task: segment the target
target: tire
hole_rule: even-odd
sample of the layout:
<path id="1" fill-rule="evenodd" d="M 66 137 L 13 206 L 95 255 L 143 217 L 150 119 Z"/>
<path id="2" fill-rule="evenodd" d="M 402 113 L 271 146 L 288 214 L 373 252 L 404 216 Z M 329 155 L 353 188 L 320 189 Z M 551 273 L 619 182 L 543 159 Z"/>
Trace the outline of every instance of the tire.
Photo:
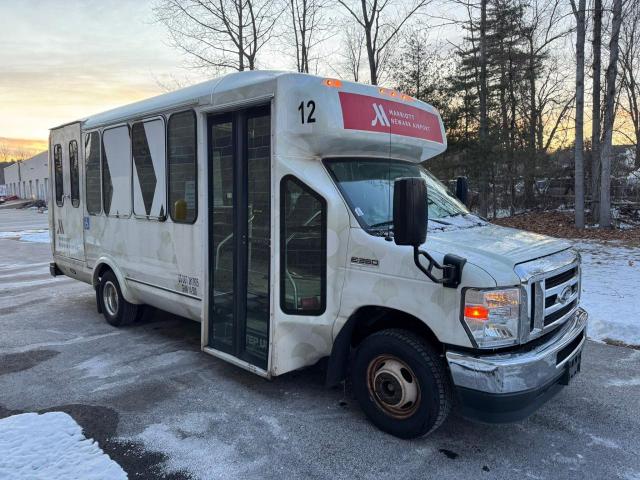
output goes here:
<path id="1" fill-rule="evenodd" d="M 130 303 L 125 300 L 115 274 L 111 271 L 107 271 L 100 279 L 98 294 L 98 300 L 100 303 L 100 308 L 107 322 L 111 325 L 116 327 L 120 327 L 131 324 L 139 318 L 141 311 L 141 306 Z"/>
<path id="2" fill-rule="evenodd" d="M 406 330 L 394 329 L 386 329 L 375 333 L 364 339 L 357 349 L 352 370 L 352 382 L 356 399 L 367 416 L 378 428 L 397 437 L 408 439 L 419 437 L 432 432 L 442 424 L 450 412 L 453 400 L 452 389 L 443 361 L 433 347 L 420 337 Z"/>

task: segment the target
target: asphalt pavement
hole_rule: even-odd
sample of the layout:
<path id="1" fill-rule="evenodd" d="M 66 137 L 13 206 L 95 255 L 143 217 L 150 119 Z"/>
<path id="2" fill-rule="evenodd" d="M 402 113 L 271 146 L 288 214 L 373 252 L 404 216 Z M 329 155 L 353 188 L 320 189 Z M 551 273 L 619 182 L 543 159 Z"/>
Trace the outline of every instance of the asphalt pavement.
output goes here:
<path id="1" fill-rule="evenodd" d="M 640 479 L 640 350 L 588 342 L 583 355 L 582 371 L 567 388 L 526 421 L 505 425 L 488 425 L 469 422 L 454 413 L 437 432 L 426 438 L 406 442 L 383 433 L 370 424 L 358 407 L 349 388 L 325 389 L 322 369 L 316 366 L 268 381 L 199 351 L 200 324 L 149 308 L 140 323 L 121 329 L 111 328 L 97 312 L 92 287 L 67 278 L 49 276 L 50 247 L 46 244 L 25 242 L 15 238 L 0 238 L 0 418 L 22 412 L 66 411 L 83 427 L 85 435 L 98 441 L 102 449 L 123 467 L 131 478 L 285 478 L 289 479 L 386 478 L 573 479 Z M 0 211 L 0 232 L 46 228 L 46 216 L 32 211 L 4 211 Z"/>

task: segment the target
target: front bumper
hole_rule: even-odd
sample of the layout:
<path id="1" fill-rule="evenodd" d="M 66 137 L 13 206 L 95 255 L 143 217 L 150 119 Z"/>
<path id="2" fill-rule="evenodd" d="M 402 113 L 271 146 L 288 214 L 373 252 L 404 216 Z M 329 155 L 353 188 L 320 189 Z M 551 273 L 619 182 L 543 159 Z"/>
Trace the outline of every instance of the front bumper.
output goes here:
<path id="1" fill-rule="evenodd" d="M 580 308 L 569 321 L 550 337 L 546 342 L 527 351 L 519 351 L 500 354 L 483 355 L 475 353 L 448 351 L 446 357 L 454 384 L 461 404 L 463 415 L 486 422 L 498 423 L 522 420 L 529 415 L 567 384 L 570 377 L 579 370 L 580 355 L 586 340 L 587 312 Z"/>

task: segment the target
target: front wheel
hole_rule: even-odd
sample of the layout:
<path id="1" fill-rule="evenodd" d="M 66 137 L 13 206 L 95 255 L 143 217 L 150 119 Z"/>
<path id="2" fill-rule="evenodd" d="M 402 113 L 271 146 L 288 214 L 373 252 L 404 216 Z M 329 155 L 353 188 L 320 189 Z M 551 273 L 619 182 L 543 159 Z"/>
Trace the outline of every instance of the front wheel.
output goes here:
<path id="1" fill-rule="evenodd" d="M 114 326 L 119 327 L 130 324 L 136 320 L 141 310 L 141 307 L 126 301 L 123 296 L 115 274 L 108 270 L 100 279 L 98 295 L 98 299 L 101 303 L 101 309 L 104 316 L 108 323 Z"/>
<path id="2" fill-rule="evenodd" d="M 401 438 L 414 438 L 430 433 L 442 424 L 450 411 L 452 402 L 452 393 L 450 383 L 442 360 L 438 354 L 425 340 L 409 331 L 397 329 L 388 329 L 373 334 L 363 340 L 357 350 L 352 371 L 352 381 L 355 395 L 362 409 L 373 423 L 381 430 Z"/>

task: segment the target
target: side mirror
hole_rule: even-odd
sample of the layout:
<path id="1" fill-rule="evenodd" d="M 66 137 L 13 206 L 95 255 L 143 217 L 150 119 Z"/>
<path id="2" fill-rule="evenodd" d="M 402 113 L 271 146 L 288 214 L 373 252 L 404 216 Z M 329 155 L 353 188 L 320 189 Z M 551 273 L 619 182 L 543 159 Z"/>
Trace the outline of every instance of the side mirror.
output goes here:
<path id="1" fill-rule="evenodd" d="M 428 219 L 427 196 L 427 186 L 425 181 L 421 178 L 416 178 L 413 177 L 396 179 L 394 184 L 393 209 L 394 240 L 397 245 L 407 245 L 417 247 L 426 241 Z"/>
<path id="2" fill-rule="evenodd" d="M 463 204 L 467 205 L 468 197 L 468 179 L 465 177 L 458 177 L 456 181 L 456 196 Z"/>

